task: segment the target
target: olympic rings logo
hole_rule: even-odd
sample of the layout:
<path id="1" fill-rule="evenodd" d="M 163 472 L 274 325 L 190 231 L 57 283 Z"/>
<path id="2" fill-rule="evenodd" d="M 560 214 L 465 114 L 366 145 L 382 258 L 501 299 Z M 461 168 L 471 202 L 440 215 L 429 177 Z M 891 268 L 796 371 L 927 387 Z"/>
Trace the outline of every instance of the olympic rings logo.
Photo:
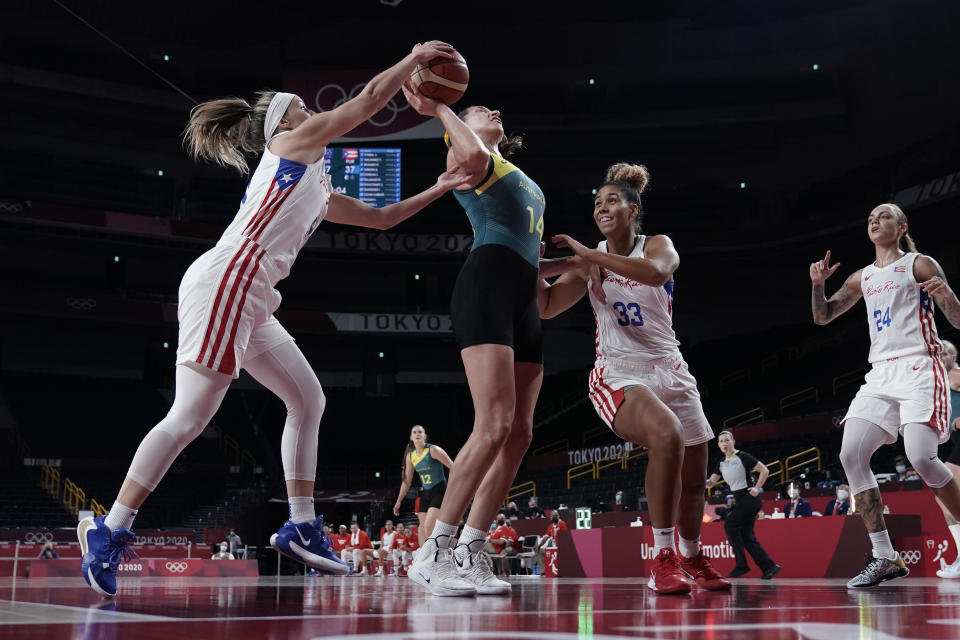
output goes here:
<path id="1" fill-rule="evenodd" d="M 171 562 L 169 561 L 165 563 L 165 568 L 169 571 L 175 573 L 182 573 L 186 571 L 188 567 L 188 562 Z"/>
<path id="2" fill-rule="evenodd" d="M 906 564 L 917 564 L 921 561 L 922 556 L 921 552 L 917 550 L 908 550 L 906 551 L 902 550 L 899 552 L 901 557 Z"/>
<path id="3" fill-rule="evenodd" d="M 85 311 L 90 311 L 97 306 L 96 300 L 92 298 L 74 297 L 67 297 L 65 301 L 67 305 L 76 310 Z"/>
<path id="4" fill-rule="evenodd" d="M 353 98 L 362 91 L 366 83 L 358 83 L 350 90 L 349 95 L 343 86 L 336 84 L 327 84 L 316 91 L 314 98 L 314 104 L 319 111 L 328 111 L 322 105 L 327 103 L 321 102 L 321 96 L 330 97 L 331 91 L 336 99 L 328 109 L 334 109 Z M 371 118 L 366 121 L 370 124 L 380 128 L 388 126 L 393 123 L 396 118 L 398 113 L 410 108 L 409 103 L 399 106 L 395 102 L 394 98 L 390 98 L 384 108 L 390 112 L 389 119 L 384 122 L 378 122 Z"/>
<path id="5" fill-rule="evenodd" d="M 24 535 L 24 542 L 28 544 L 51 542 L 55 539 L 51 532 L 29 532 Z"/>

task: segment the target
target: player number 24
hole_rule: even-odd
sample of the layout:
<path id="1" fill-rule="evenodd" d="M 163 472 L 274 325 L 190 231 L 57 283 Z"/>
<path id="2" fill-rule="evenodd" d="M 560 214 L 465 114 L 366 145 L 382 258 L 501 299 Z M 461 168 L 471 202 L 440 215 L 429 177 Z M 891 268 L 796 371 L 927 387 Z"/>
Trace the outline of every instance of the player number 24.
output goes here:
<path id="1" fill-rule="evenodd" d="M 620 313 L 621 318 L 618 318 L 618 324 L 622 326 L 632 325 L 633 326 L 643 326 L 644 323 L 639 304 L 633 302 L 626 304 L 622 302 L 615 302 L 611 306 Z"/>
<path id="2" fill-rule="evenodd" d="M 535 225 L 535 212 L 533 207 L 528 205 L 526 208 L 530 216 L 530 220 L 529 233 L 533 234 L 536 231 L 542 239 L 542 237 L 544 228 L 543 215 L 541 214 Z"/>
<path id="3" fill-rule="evenodd" d="M 892 323 L 892 320 L 890 316 L 890 308 L 888 307 L 882 312 L 878 309 L 874 311 L 873 317 L 875 318 L 877 331 L 880 332 L 883 330 L 883 325 L 890 327 Z"/>

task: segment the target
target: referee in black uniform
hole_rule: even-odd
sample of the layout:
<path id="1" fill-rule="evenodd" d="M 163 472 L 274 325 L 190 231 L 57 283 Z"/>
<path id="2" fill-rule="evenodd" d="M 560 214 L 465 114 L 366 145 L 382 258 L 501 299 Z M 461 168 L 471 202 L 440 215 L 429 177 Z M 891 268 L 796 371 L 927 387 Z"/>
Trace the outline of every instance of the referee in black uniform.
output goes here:
<path id="1" fill-rule="evenodd" d="M 763 573 L 762 579 L 771 579 L 781 570 L 781 566 L 773 561 L 757 540 L 754 530 L 757 515 L 762 509 L 759 493 L 769 474 L 767 467 L 749 454 L 734 448 L 734 439 L 730 431 L 722 431 L 718 436 L 718 445 L 724 456 L 707 482 L 707 490 L 717 484 L 721 477 L 727 483 L 735 498 L 735 503 L 724 519 L 725 532 L 735 555 L 736 565 L 728 577 L 738 577 L 749 572 L 745 551 L 749 553 Z M 755 486 L 751 486 L 751 472 L 757 472 L 759 476 Z"/>

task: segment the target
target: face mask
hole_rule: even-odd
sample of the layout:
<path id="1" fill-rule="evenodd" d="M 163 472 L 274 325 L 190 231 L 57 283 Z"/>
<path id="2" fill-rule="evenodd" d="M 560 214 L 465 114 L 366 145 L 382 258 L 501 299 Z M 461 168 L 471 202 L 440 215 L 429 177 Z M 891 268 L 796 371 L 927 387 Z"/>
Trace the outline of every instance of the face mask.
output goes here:
<path id="1" fill-rule="evenodd" d="M 497 520 L 497 525 L 500 526 L 504 526 L 505 522 L 505 520 Z"/>
<path id="2" fill-rule="evenodd" d="M 796 489 L 792 489 L 788 490 L 788 496 L 792 499 L 796 499 L 799 495 L 799 491 Z"/>
<path id="3" fill-rule="evenodd" d="M 896 465 L 895 470 L 896 468 L 897 473 L 903 473 L 907 470 L 905 465 Z"/>
<path id="4" fill-rule="evenodd" d="M 840 490 L 838 491 L 837 492 L 837 499 L 841 501 L 846 500 L 849 496 L 849 495 L 848 491 L 844 490 Z"/>
<path id="5" fill-rule="evenodd" d="M 559 517 L 554 516 L 554 517 L 551 518 L 551 521 L 555 524 L 557 524 L 559 521 Z"/>

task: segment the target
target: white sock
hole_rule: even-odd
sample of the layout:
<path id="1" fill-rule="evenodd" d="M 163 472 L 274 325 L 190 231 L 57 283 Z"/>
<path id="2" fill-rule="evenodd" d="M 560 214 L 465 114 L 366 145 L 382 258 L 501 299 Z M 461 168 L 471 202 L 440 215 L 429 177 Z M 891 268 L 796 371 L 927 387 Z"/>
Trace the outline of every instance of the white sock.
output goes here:
<path id="1" fill-rule="evenodd" d="M 682 555 L 687 558 L 694 558 L 700 553 L 700 537 L 694 540 L 687 540 L 678 535 L 679 541 L 679 550 Z"/>
<path id="2" fill-rule="evenodd" d="M 958 552 L 958 558 L 960 558 L 960 523 L 948 526 L 948 528 L 955 542 Z"/>
<path id="3" fill-rule="evenodd" d="M 667 548 L 676 551 L 674 537 L 675 528 L 673 527 L 660 529 L 656 528 L 653 528 L 655 544 L 654 555 L 658 554 L 661 549 Z"/>
<path id="4" fill-rule="evenodd" d="M 455 546 L 455 553 L 461 558 L 468 554 L 475 554 L 484 549 L 486 541 L 486 532 L 466 525 L 463 530 L 457 544 Z"/>
<path id="5" fill-rule="evenodd" d="M 138 512 L 138 510 L 123 505 L 116 500 L 104 520 L 104 524 L 112 531 L 121 528 L 129 530 Z"/>
<path id="6" fill-rule="evenodd" d="M 873 549 L 872 550 L 874 558 L 883 558 L 892 560 L 896 557 L 896 553 L 892 545 L 888 532 L 885 530 L 878 532 L 869 534 Z"/>
<path id="7" fill-rule="evenodd" d="M 311 497 L 288 497 L 290 520 L 296 524 L 314 521 L 316 517 L 314 507 L 314 499 Z"/>
<path id="8" fill-rule="evenodd" d="M 457 525 L 449 524 L 437 520 L 431 535 L 429 539 L 434 541 L 439 548 L 449 548 L 456 534 L 458 529 Z"/>

